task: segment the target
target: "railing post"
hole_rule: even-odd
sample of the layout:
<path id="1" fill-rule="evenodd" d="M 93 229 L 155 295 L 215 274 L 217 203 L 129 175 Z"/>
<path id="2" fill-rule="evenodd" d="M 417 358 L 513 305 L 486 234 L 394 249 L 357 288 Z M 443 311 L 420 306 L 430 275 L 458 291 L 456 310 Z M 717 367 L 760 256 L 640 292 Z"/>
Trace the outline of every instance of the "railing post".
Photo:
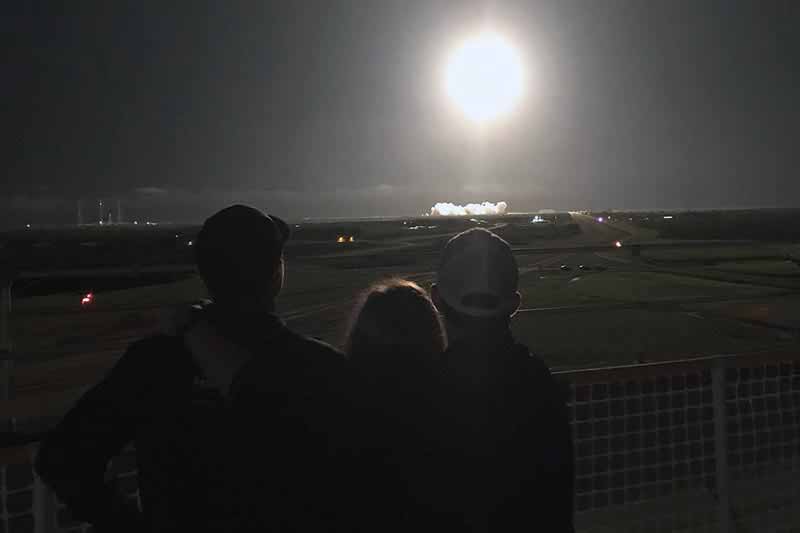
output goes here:
<path id="1" fill-rule="evenodd" d="M 14 383 L 14 362 L 12 354 L 12 347 L 10 329 L 10 320 L 13 277 L 0 268 L 0 401 L 7 401 L 15 398 Z M 12 417 L 7 420 L 0 420 L 0 432 L 14 432 L 16 428 L 16 419 Z"/>
<path id="2" fill-rule="evenodd" d="M 14 385 L 14 361 L 10 358 L 5 358 L 5 354 L 0 351 L 0 401 L 6 402 L 15 398 Z M 6 420 L 0 419 L 0 432 L 14 432 L 16 429 L 16 421 L 14 417 L 11 417 Z"/>
<path id="3" fill-rule="evenodd" d="M 4 278 L 0 272 L 0 353 L 6 352 L 11 353 L 10 327 L 9 324 L 11 309 L 11 281 Z"/>
<path id="4" fill-rule="evenodd" d="M 56 512 L 57 508 L 55 496 L 37 474 L 34 471 L 33 500 L 34 533 L 56 533 L 59 531 L 56 521 Z"/>
<path id="5" fill-rule="evenodd" d="M 716 474 L 716 487 L 718 502 L 718 524 L 720 533 L 729 533 L 731 529 L 730 519 L 731 511 L 729 488 L 729 472 L 727 458 L 727 417 L 725 405 L 725 368 L 723 360 L 716 360 L 712 369 L 712 385 L 715 428 Z"/>

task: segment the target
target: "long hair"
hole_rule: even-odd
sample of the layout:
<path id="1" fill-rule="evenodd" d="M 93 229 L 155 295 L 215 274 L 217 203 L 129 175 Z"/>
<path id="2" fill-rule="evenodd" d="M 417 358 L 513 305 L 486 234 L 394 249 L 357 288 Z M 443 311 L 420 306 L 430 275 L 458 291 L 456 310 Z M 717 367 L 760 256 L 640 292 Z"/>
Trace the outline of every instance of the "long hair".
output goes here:
<path id="1" fill-rule="evenodd" d="M 372 286 L 364 292 L 353 310 L 345 343 L 345 351 L 354 364 L 376 377 L 383 375 L 389 377 L 425 369 L 431 369 L 438 361 L 446 346 L 446 337 L 441 319 L 432 301 L 423 289 L 413 282 L 401 279 L 391 279 Z"/>

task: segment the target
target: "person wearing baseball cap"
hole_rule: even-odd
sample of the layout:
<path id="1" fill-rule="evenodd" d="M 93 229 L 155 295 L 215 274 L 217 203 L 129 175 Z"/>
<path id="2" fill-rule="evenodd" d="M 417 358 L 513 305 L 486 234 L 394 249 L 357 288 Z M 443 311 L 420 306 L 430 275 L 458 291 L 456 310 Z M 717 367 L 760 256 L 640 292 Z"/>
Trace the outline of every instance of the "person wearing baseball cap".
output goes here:
<path id="1" fill-rule="evenodd" d="M 344 529 L 335 522 L 347 514 L 342 479 L 353 479 L 348 447 L 350 416 L 348 397 L 354 389 L 342 354 L 328 345 L 292 332 L 275 313 L 275 302 L 284 282 L 283 248 L 290 235 L 286 222 L 248 206 L 236 205 L 221 210 L 205 221 L 196 240 L 196 264 L 211 300 L 185 314 L 174 329 L 133 343 L 104 380 L 87 392 L 41 445 L 35 470 L 79 520 L 93 523 L 95 531 L 316 531 Z M 141 503 L 141 510 L 104 482 L 105 465 L 128 444 L 135 445 Z"/>
<path id="2" fill-rule="evenodd" d="M 573 448 L 564 395 L 543 360 L 513 338 L 510 325 L 521 304 L 518 267 L 509 243 L 487 229 L 473 228 L 455 236 L 445 245 L 432 289 L 432 298 L 444 319 L 449 345 L 444 356 L 444 378 L 437 405 L 441 418 L 442 481 L 443 512 L 463 517 L 465 531 L 535 530 L 573 532 Z"/>

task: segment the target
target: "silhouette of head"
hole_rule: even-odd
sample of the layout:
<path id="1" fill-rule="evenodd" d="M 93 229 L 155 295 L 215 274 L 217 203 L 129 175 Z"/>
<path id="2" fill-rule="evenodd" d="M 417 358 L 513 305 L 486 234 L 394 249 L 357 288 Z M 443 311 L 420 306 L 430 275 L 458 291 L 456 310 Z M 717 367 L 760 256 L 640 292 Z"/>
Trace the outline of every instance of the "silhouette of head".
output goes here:
<path id="1" fill-rule="evenodd" d="M 195 248 L 198 269 L 213 299 L 220 303 L 242 307 L 269 304 L 275 297 L 283 286 L 283 247 L 289 236 L 289 226 L 278 217 L 267 215 L 251 207 L 240 205 L 234 205 L 220 211 L 206 220 L 198 236 Z"/>
<path id="2" fill-rule="evenodd" d="M 495 322 L 507 324 L 508 320 L 519 308 L 520 296 L 518 290 L 518 267 L 509 244 L 494 233 L 481 228 L 473 228 L 457 235 L 449 240 L 443 251 L 432 291 L 433 300 L 449 322 Z"/>
<path id="3" fill-rule="evenodd" d="M 430 368 L 444 350 L 446 342 L 443 326 L 437 311 L 428 295 L 416 284 L 410 281 L 395 279 L 374 285 L 365 292 L 354 309 L 346 342 L 345 349 L 352 361 L 373 376 L 399 376 L 425 368 Z"/>

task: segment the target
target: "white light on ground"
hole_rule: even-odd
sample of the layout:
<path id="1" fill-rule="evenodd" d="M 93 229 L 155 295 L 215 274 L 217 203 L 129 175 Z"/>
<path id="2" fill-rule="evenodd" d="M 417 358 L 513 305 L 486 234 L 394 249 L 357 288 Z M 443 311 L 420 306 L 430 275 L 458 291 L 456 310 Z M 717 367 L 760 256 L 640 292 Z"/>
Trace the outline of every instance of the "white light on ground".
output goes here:
<path id="1" fill-rule="evenodd" d="M 602 217 L 598 217 L 597 220 L 598 223 L 602 223 L 604 222 L 604 218 Z"/>
<path id="2" fill-rule="evenodd" d="M 622 246 L 622 242 L 620 241 L 616 241 L 615 243 L 615 247 L 617 248 L 621 248 Z"/>
<path id="3" fill-rule="evenodd" d="M 674 217 L 671 215 L 667 215 L 663 217 L 664 219 L 669 220 L 673 219 Z"/>
<path id="4" fill-rule="evenodd" d="M 521 58 L 517 49 L 503 36 L 491 31 L 486 31 L 467 39 L 454 49 L 447 60 L 444 75 L 444 89 L 449 99 L 472 121 L 478 123 L 485 123 L 509 114 L 519 103 L 525 93 L 525 75 Z"/>
<path id="5" fill-rule="evenodd" d="M 31 224 L 26 224 L 26 228 L 30 229 L 31 228 Z"/>

